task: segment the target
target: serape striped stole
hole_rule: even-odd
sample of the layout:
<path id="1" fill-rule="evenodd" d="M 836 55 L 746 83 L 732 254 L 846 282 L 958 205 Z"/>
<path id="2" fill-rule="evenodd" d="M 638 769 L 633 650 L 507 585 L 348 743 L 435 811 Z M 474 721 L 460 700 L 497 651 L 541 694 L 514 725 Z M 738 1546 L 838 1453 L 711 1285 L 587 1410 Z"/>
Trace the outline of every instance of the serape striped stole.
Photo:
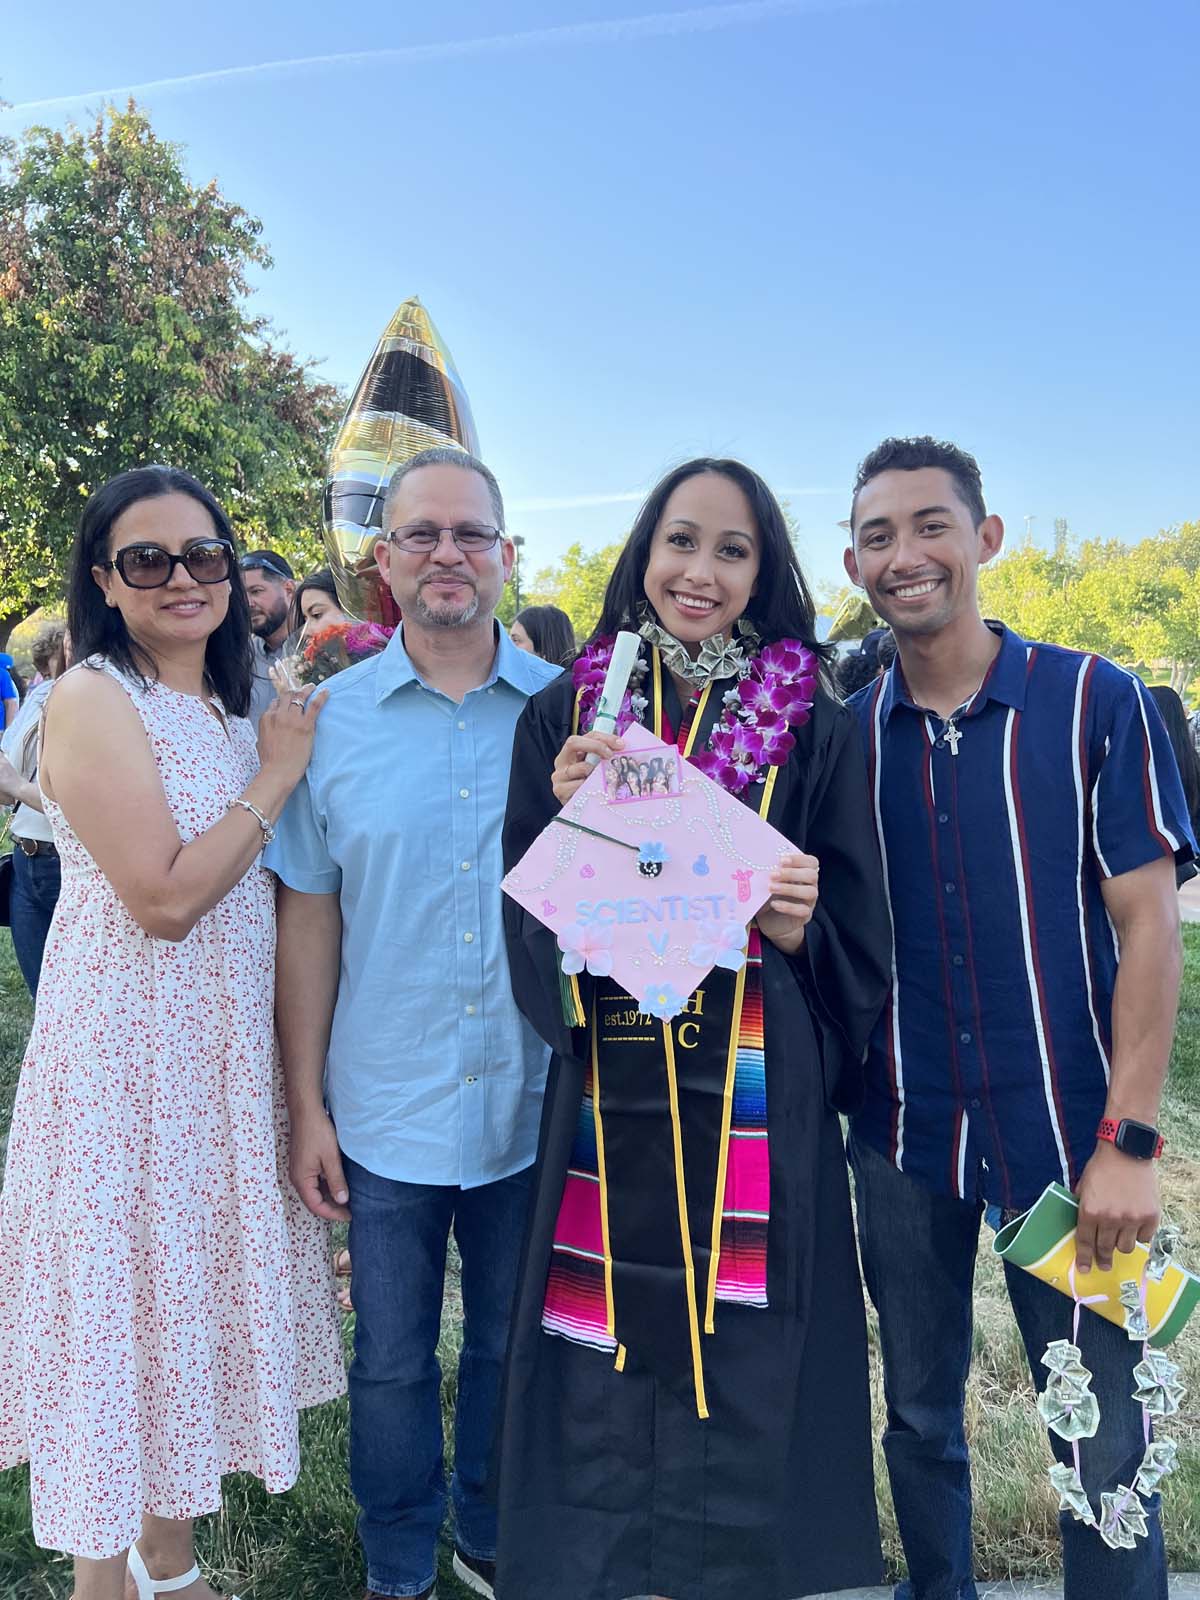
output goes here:
<path id="1" fill-rule="evenodd" d="M 761 940 L 757 928 L 751 926 L 740 1008 L 730 1024 L 737 1029 L 732 1108 L 720 1159 L 724 1174 L 718 1251 L 707 1289 L 705 1332 L 714 1332 L 712 1300 L 767 1307 L 767 1235 L 770 1206 L 769 1156 L 764 1047 Z M 601 1159 L 602 1143 L 595 1102 L 593 1065 L 589 1060 L 574 1139 L 556 1226 L 542 1320 L 545 1331 L 614 1355 L 618 1352 L 610 1300 L 611 1265 L 606 1214 L 607 1198 Z"/>

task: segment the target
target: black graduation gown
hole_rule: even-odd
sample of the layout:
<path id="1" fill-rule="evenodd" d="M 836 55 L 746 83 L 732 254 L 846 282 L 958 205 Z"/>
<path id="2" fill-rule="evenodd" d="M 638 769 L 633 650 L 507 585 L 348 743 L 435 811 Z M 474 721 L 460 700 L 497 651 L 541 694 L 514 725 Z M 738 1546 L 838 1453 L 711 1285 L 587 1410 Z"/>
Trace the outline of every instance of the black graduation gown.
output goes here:
<path id="1" fill-rule="evenodd" d="M 702 1342 L 710 1418 L 701 1421 L 694 1403 L 639 1365 L 632 1350 L 622 1373 L 605 1354 L 544 1333 L 541 1318 L 553 1238 L 583 1091 L 588 1033 L 563 1022 L 555 937 L 511 899 L 504 904 L 509 958 L 517 1004 L 553 1049 L 541 1126 L 532 1214 L 514 1311 L 498 1445 L 498 1600 L 617 1600 L 652 1594 L 675 1600 L 777 1600 L 881 1582 L 882 1566 L 873 1486 L 865 1322 L 838 1108 L 853 1110 L 861 1094 L 861 1056 L 888 985 L 891 934 L 862 752 L 849 712 L 821 694 L 776 782 L 768 818 L 785 836 L 821 859 L 820 901 L 799 955 L 789 958 L 764 938 L 762 973 L 771 1193 L 768 1251 L 768 1310 L 718 1303 L 715 1334 Z M 568 673 L 531 698 L 517 726 L 504 837 L 506 871 L 558 810 L 548 775 L 571 726 L 574 693 Z M 714 685 L 696 741 L 702 749 L 721 710 L 722 685 Z M 745 797 L 756 809 L 763 791 L 755 785 Z"/>

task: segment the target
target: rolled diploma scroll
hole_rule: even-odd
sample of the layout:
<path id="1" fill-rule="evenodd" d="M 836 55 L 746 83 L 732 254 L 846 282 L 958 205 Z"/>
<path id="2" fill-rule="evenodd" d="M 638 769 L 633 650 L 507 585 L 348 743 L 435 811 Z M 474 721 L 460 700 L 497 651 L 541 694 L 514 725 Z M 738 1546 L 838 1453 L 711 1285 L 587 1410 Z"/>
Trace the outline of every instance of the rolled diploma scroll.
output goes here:
<path id="1" fill-rule="evenodd" d="M 623 630 L 617 633 L 613 651 L 591 731 L 613 734 L 641 642 L 639 634 Z M 594 766 L 600 758 L 590 753 L 586 758 L 586 765 Z"/>

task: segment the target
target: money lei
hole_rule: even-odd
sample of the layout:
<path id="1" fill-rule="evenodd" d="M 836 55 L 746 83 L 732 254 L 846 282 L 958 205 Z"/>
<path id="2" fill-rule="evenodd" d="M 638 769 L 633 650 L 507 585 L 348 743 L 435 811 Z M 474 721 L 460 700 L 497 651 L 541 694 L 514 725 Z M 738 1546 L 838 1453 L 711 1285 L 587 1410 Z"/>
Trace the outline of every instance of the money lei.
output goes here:
<path id="1" fill-rule="evenodd" d="M 1039 1414 L 1049 1428 L 1072 1445 L 1072 1463 L 1056 1463 L 1049 1471 L 1049 1481 L 1059 1497 L 1059 1509 L 1069 1511 L 1076 1520 L 1095 1527 L 1110 1549 L 1132 1549 L 1148 1531 L 1143 1501 L 1176 1466 L 1177 1444 L 1168 1438 L 1151 1440 L 1151 1416 L 1165 1417 L 1177 1411 L 1185 1390 L 1178 1380 L 1178 1366 L 1161 1351 L 1149 1348 L 1149 1324 L 1145 1307 L 1145 1280 L 1161 1277 L 1179 1235 L 1166 1224 L 1155 1236 L 1141 1283 L 1130 1279 L 1120 1285 L 1120 1301 L 1126 1312 L 1125 1327 L 1129 1339 L 1143 1342 L 1143 1357 L 1132 1373 L 1137 1386 L 1132 1397 L 1142 1403 L 1145 1451 L 1131 1487 L 1120 1483 L 1115 1491 L 1102 1492 L 1099 1518 L 1081 1482 L 1079 1439 L 1096 1435 L 1100 1420 L 1099 1406 L 1091 1390 L 1092 1375 L 1083 1363 L 1078 1343 L 1060 1339 L 1049 1344 L 1042 1360 L 1051 1373 L 1037 1403 Z M 1075 1303 L 1073 1341 L 1078 1340 L 1081 1311 L 1092 1299 L 1078 1295 L 1073 1266 L 1069 1280 Z"/>
<path id="2" fill-rule="evenodd" d="M 669 668 L 675 670 L 677 651 L 688 665 L 687 680 L 697 686 L 733 677 L 738 686 L 725 693 L 722 712 L 710 732 L 706 749 L 689 757 L 693 765 L 735 796 L 763 779 L 767 768 L 782 765 L 796 745 L 792 730 L 808 721 L 818 685 L 819 663 L 813 651 L 796 640 L 780 640 L 748 657 L 741 643 L 716 635 L 704 642 L 694 663 L 682 645 L 654 622 L 644 621 L 640 631 L 660 650 Z M 592 725 L 614 640 L 603 636 L 584 648 L 573 667 L 573 681 L 579 693 L 578 726 L 584 732 Z M 640 656 L 634 667 L 631 688 L 624 699 L 615 725 L 618 735 L 648 707 L 643 685 L 648 665 Z M 736 628 L 743 639 L 757 646 L 759 634 L 742 618 Z"/>

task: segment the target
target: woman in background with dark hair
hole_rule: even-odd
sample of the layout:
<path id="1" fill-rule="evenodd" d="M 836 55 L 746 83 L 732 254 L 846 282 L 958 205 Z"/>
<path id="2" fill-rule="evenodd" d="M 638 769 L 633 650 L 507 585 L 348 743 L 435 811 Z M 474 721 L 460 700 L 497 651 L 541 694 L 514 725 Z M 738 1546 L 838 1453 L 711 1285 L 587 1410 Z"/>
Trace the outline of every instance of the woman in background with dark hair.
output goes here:
<path id="1" fill-rule="evenodd" d="M 1149 692 L 1159 709 L 1178 765 L 1194 838 L 1200 838 L 1200 757 L 1196 751 L 1183 702 L 1175 690 L 1165 685 L 1149 686 Z"/>
<path id="2" fill-rule="evenodd" d="M 555 936 L 511 899 L 504 904 L 511 973 L 519 1005 L 552 1048 L 529 1238 L 513 1317 L 500 1446 L 497 1593 L 505 1600 L 608 1600 L 649 1594 L 674 1600 L 775 1600 L 880 1581 L 881 1564 L 873 1489 L 865 1323 L 838 1106 L 856 1103 L 864 1044 L 887 990 L 891 939 L 863 758 L 850 714 L 824 688 L 813 608 L 778 503 L 758 475 L 736 461 L 697 459 L 668 474 L 644 504 L 608 585 L 600 626 L 574 669 L 531 698 L 517 726 L 504 843 L 510 869 L 588 775 L 587 758 L 612 755 L 621 741 L 589 730 L 616 631 L 642 634 L 641 672 L 627 710 L 795 844 L 778 864 L 770 899 L 751 926 L 741 971 L 716 966 L 673 1020 L 655 1020 L 611 979 L 563 976 Z M 696 894 L 726 886 L 696 842 Z M 597 880 L 584 893 L 619 898 L 635 891 Z"/>
<path id="3" fill-rule="evenodd" d="M 323 1229 L 291 1197 L 275 1150 L 283 1103 L 272 1094 L 274 887 L 258 856 L 286 799 L 306 768 L 320 703 L 299 692 L 263 715 L 257 752 L 249 724 L 250 662 L 248 606 L 228 521 L 211 494 L 185 472 L 155 466 L 121 474 L 90 497 L 82 515 L 70 573 L 69 627 L 78 663 L 48 694 L 38 778 L 64 872 L 14 1113 L 0 1213 L 0 1468 L 30 1459 L 35 1537 L 75 1556 L 75 1600 L 124 1600 L 127 1572 L 141 1600 L 167 1590 L 197 1600 L 213 1596 L 194 1565 L 191 1518 L 220 1509 L 223 1473 L 252 1470 L 275 1492 L 290 1487 L 298 1472 L 297 1408 L 340 1393 L 343 1376 Z"/>
<path id="4" fill-rule="evenodd" d="M 290 630 L 306 639 L 323 628 L 354 620 L 342 608 L 332 573 L 329 569 L 320 569 L 306 577 L 293 592 L 289 622 Z"/>
<path id="5" fill-rule="evenodd" d="M 510 629 L 511 641 L 519 648 L 535 654 L 555 665 L 570 666 L 577 654 L 576 638 L 571 620 L 564 611 L 553 605 L 528 606 L 518 613 Z"/>

